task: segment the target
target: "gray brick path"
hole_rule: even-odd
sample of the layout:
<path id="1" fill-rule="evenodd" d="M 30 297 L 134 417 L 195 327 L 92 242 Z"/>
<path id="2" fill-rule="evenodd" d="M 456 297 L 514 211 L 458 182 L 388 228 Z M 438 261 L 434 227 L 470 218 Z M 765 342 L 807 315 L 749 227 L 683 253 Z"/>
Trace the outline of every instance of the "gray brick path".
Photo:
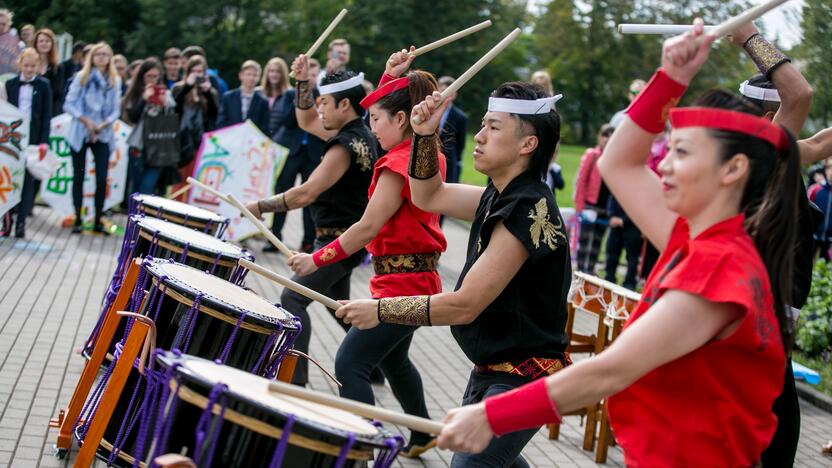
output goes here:
<path id="1" fill-rule="evenodd" d="M 97 319 L 100 303 L 113 270 L 121 241 L 119 236 L 104 237 L 92 235 L 70 236 L 69 230 L 61 228 L 59 217 L 48 209 L 36 208 L 35 215 L 28 224 L 29 240 L 0 239 L 0 467 L 70 467 L 76 452 L 67 460 L 58 460 L 51 454 L 56 432 L 47 427 L 48 420 L 68 402 L 81 371 L 83 360 L 73 351 L 86 337 Z M 471 365 L 456 345 L 447 328 L 424 328 L 417 331 L 410 354 L 422 374 L 429 412 L 437 420 L 459 403 Z M 583 430 L 580 418 L 570 417 L 565 419 L 559 442 L 549 441 L 542 429 L 523 452 L 532 466 L 545 467 L 595 466 L 593 455 L 581 449 Z M 801 442 L 797 466 L 815 467 L 832 466 L 832 459 L 819 455 L 819 446 L 832 438 L 832 416 L 802 402 Z M 330 369 L 343 332 L 321 305 L 312 305 L 313 329 L 311 354 Z M 461 225 L 451 222 L 444 225 L 450 249 L 442 258 L 440 268 L 445 289 L 452 289 L 464 261 L 467 232 Z M 446 467 L 450 461 L 452 453 L 434 450 L 425 454 L 419 462 L 400 458 L 400 467 Z M 261 264 L 282 273 L 289 272 L 281 255 L 260 253 L 261 242 L 252 240 L 249 244 Z M 247 285 L 273 302 L 279 301 L 280 287 L 252 274 Z M 362 266 L 353 273 L 352 298 L 368 297 L 369 266 Z M 289 216 L 285 232 L 288 245 L 293 248 L 299 244 L 299 217 L 294 213 Z M 389 387 L 374 387 L 379 405 L 393 409 L 400 409 Z M 316 369 L 311 369 L 310 386 L 317 390 L 335 392 L 334 386 Z M 613 446 L 606 466 L 622 466 L 623 458 L 621 451 Z M 595 328 L 587 317 L 578 317 L 577 330 Z"/>

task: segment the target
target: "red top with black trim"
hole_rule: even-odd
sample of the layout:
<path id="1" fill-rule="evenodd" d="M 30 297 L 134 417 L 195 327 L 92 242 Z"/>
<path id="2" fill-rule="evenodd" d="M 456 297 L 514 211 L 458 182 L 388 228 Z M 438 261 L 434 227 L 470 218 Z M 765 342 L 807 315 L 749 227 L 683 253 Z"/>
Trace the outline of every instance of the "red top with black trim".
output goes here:
<path id="1" fill-rule="evenodd" d="M 641 301 L 627 323 L 631 324 L 649 312 L 649 307 L 667 290 L 678 290 L 695 294 L 711 302 L 736 304 L 744 312 L 737 328 L 725 338 L 717 339 L 682 357 L 653 370 L 626 389 L 609 399 L 609 417 L 617 440 L 624 450 L 626 465 L 630 467 L 670 467 L 753 466 L 772 439 L 777 423 L 771 406 L 783 387 L 785 356 L 766 269 L 752 240 L 743 227 L 745 216 L 739 215 L 715 224 L 691 240 L 687 220 L 678 218 L 667 247 L 647 281 Z"/>
<path id="2" fill-rule="evenodd" d="M 439 224 L 439 215 L 421 210 L 412 203 L 407 171 L 412 140 L 408 137 L 377 161 L 369 188 L 369 196 L 372 197 L 379 179 L 383 171 L 388 170 L 402 177 L 404 181 L 401 193 L 402 203 L 398 210 L 384 225 L 376 236 L 366 247 L 373 256 L 441 252 L 446 249 L 446 240 Z M 430 295 L 442 292 L 441 280 L 437 271 L 431 272 L 397 273 L 373 276 L 370 281 L 370 290 L 372 297 L 377 298 L 407 295 Z M 446 172 L 446 163 L 444 155 L 439 153 L 440 176 L 444 180 Z"/>

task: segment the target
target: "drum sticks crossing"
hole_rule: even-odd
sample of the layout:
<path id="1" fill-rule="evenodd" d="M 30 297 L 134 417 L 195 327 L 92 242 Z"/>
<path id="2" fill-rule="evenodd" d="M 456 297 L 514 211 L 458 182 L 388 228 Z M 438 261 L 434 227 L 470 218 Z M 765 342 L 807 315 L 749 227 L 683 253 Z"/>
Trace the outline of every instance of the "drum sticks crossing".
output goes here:
<path id="1" fill-rule="evenodd" d="M 252 222 L 265 237 L 282 253 L 287 257 L 291 257 L 293 254 L 291 250 L 266 227 L 261 220 L 256 217 L 238 200 L 230 193 L 227 197 L 230 204 L 239 210 L 248 220 Z"/>
<path id="2" fill-rule="evenodd" d="M 331 309 L 336 309 L 341 308 L 342 304 L 333 299 L 297 283 L 275 272 L 247 260 L 241 259 L 239 264 L 243 267 L 277 283 L 295 292 L 320 303 Z"/>

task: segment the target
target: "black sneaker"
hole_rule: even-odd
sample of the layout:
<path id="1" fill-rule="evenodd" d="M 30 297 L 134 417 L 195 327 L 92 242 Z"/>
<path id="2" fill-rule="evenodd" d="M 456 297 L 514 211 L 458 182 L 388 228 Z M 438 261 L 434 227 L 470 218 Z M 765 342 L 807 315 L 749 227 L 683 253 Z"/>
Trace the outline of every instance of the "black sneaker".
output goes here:
<path id="1" fill-rule="evenodd" d="M 111 233 L 104 229 L 104 226 L 100 221 L 95 223 L 93 228 L 93 232 L 107 236 Z"/>

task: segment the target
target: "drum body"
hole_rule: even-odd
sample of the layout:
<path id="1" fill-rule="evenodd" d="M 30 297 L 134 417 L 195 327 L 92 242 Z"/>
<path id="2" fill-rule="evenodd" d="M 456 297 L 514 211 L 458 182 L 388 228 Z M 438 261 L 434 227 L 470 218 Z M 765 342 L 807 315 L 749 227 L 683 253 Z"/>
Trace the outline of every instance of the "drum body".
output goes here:
<path id="1" fill-rule="evenodd" d="M 221 237 L 228 225 L 230 219 L 219 214 L 197 207 L 188 204 L 158 196 L 141 194 L 136 193 L 131 196 L 129 204 L 129 215 L 142 214 L 161 219 L 184 226 L 196 229 L 216 237 Z"/>
<path id="2" fill-rule="evenodd" d="M 148 448 L 154 446 L 154 455 L 187 450 L 187 454 L 201 467 L 216 466 L 235 468 L 259 466 L 312 467 L 363 467 L 367 461 L 375 460 L 374 467 L 385 468 L 392 464 L 403 442 L 401 437 L 392 435 L 369 421 L 344 411 L 304 400 L 268 392 L 268 379 L 202 359 L 171 353 L 159 353 L 157 360 L 158 395 L 155 415 L 146 421 L 154 421 L 154 430 L 148 433 L 144 443 Z"/>
<path id="3" fill-rule="evenodd" d="M 118 293 L 129 265 L 136 259 L 148 257 L 167 259 L 175 259 L 180 263 L 188 265 L 239 285 L 244 281 L 246 270 L 239 266 L 239 259 L 254 260 L 253 255 L 246 249 L 195 230 L 159 219 L 142 215 L 134 215 L 129 217 L 120 255 L 117 261 L 117 266 L 107 291 L 99 319 L 90 336 L 84 350 L 86 356 L 90 355 L 106 313 Z M 115 337 L 119 337 L 124 333 L 121 327 Z"/>
<path id="4" fill-rule="evenodd" d="M 274 376 L 281 361 L 300 332 L 300 321 L 284 310 L 251 292 L 231 283 L 188 266 L 161 259 L 145 259 L 131 301 L 136 307 L 133 311 L 149 317 L 156 323 L 156 346 L 160 349 L 173 349 L 217 361 L 257 374 Z M 132 453 L 136 442 L 137 424 L 145 412 L 149 375 L 140 375 L 135 364 L 106 431 L 99 455 L 109 461 L 115 460 L 110 451 L 113 446 L 120 448 L 122 462 Z M 115 361 L 109 366 L 87 405 L 89 415 L 80 419 L 91 422 L 104 387 L 115 365 Z M 76 436 L 82 441 L 86 431 L 85 423 L 76 428 Z M 119 358 L 123 341 L 119 341 L 115 347 L 114 356 Z M 134 319 L 127 319 L 126 337 Z"/>

